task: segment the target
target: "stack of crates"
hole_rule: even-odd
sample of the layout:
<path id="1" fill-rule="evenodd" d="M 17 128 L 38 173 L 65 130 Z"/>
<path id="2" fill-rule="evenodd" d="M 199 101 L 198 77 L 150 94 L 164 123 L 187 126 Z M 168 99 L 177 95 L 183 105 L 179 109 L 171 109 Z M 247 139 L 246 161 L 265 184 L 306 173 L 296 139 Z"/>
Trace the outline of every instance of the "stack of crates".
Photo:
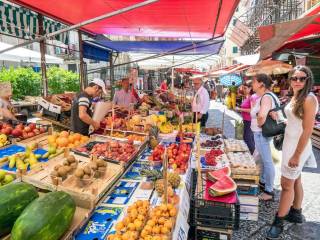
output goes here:
<path id="1" fill-rule="evenodd" d="M 238 199 L 237 202 L 232 204 L 212 201 L 206 200 L 204 198 L 204 193 L 197 190 L 197 175 L 196 171 L 193 171 L 191 180 L 192 188 L 191 194 L 190 217 L 189 221 L 190 225 L 190 239 L 205 240 L 231 240 L 233 230 L 237 230 L 239 228 L 240 210 L 240 205 Z M 202 187 L 205 189 L 205 186 Z"/>
<path id="2" fill-rule="evenodd" d="M 258 220 L 259 210 L 259 200 L 258 196 L 259 192 L 259 169 L 257 169 L 257 171 L 251 173 L 246 175 L 246 174 L 232 174 L 233 179 L 234 179 L 237 184 L 237 192 L 239 197 L 240 205 L 240 220 L 247 220 L 256 221 Z"/>

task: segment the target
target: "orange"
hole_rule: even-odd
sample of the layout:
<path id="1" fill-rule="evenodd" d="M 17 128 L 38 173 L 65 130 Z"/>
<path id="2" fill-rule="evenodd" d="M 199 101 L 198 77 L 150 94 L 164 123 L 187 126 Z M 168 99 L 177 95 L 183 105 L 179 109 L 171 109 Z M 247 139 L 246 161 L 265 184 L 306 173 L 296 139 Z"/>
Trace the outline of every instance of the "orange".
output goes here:
<path id="1" fill-rule="evenodd" d="M 68 138 L 69 144 L 72 143 L 74 143 L 75 140 L 73 135 L 69 135 Z"/>
<path id="2" fill-rule="evenodd" d="M 66 147 L 67 146 L 69 141 L 68 142 L 68 138 L 64 137 L 60 137 L 57 139 L 57 143 L 59 147 Z"/>
<path id="3" fill-rule="evenodd" d="M 87 142 L 89 139 L 89 137 L 87 136 L 81 136 L 81 138 L 80 142 L 83 143 Z"/>
<path id="4" fill-rule="evenodd" d="M 77 133 L 75 133 L 74 136 L 75 141 L 80 141 L 82 136 L 81 134 Z"/>
<path id="5" fill-rule="evenodd" d="M 80 145 L 80 143 L 77 139 L 74 143 L 75 147 L 76 146 Z"/>
<path id="6" fill-rule="evenodd" d="M 68 137 L 69 135 L 70 134 L 66 131 L 61 131 L 63 132 L 60 132 L 59 136 L 62 137 Z"/>

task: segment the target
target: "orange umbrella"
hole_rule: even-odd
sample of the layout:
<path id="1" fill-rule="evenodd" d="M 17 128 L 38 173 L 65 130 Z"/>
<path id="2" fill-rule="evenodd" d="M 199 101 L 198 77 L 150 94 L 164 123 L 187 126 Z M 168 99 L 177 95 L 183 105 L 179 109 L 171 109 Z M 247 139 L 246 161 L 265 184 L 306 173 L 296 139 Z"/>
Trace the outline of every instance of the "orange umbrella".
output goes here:
<path id="1" fill-rule="evenodd" d="M 246 74 L 248 76 L 254 76 L 258 74 L 262 73 L 270 75 L 276 75 L 288 73 L 293 68 L 292 65 L 285 63 L 281 62 L 283 61 L 273 60 L 262 60 L 255 65 L 249 68 Z"/>

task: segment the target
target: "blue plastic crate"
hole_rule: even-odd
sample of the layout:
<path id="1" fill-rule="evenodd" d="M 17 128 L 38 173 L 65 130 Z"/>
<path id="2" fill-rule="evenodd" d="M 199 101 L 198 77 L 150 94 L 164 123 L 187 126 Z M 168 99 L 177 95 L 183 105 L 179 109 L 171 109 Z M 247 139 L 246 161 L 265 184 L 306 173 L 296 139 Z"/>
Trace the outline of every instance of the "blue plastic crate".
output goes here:
<path id="1" fill-rule="evenodd" d="M 76 235 L 75 238 L 77 240 L 105 240 L 114 225 L 118 219 L 124 208 L 116 207 L 98 206 L 95 210 L 92 215 L 88 221 L 81 229 Z"/>

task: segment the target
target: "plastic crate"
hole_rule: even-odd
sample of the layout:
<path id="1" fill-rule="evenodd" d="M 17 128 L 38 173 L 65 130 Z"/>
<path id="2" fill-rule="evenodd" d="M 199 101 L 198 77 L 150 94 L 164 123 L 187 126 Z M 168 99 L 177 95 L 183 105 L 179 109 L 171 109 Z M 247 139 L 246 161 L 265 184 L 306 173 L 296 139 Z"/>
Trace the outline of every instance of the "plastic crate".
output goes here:
<path id="1" fill-rule="evenodd" d="M 197 177 L 197 172 L 193 170 L 191 182 L 192 188 L 192 193 L 190 209 L 190 225 L 198 227 L 220 228 L 223 229 L 233 229 L 235 230 L 239 228 L 240 214 L 240 204 L 238 199 L 236 203 L 225 203 L 205 200 L 202 193 L 196 193 Z"/>
<path id="2" fill-rule="evenodd" d="M 212 228 L 192 227 L 191 227 L 189 231 L 189 234 L 188 239 L 191 240 L 231 240 L 232 238 L 232 230 L 218 229 Z"/>
<path id="3" fill-rule="evenodd" d="M 259 189 L 258 185 L 254 184 L 244 184 L 240 183 L 238 184 L 237 182 L 237 193 L 240 195 L 251 195 L 255 196 L 258 195 L 259 191 Z"/>

